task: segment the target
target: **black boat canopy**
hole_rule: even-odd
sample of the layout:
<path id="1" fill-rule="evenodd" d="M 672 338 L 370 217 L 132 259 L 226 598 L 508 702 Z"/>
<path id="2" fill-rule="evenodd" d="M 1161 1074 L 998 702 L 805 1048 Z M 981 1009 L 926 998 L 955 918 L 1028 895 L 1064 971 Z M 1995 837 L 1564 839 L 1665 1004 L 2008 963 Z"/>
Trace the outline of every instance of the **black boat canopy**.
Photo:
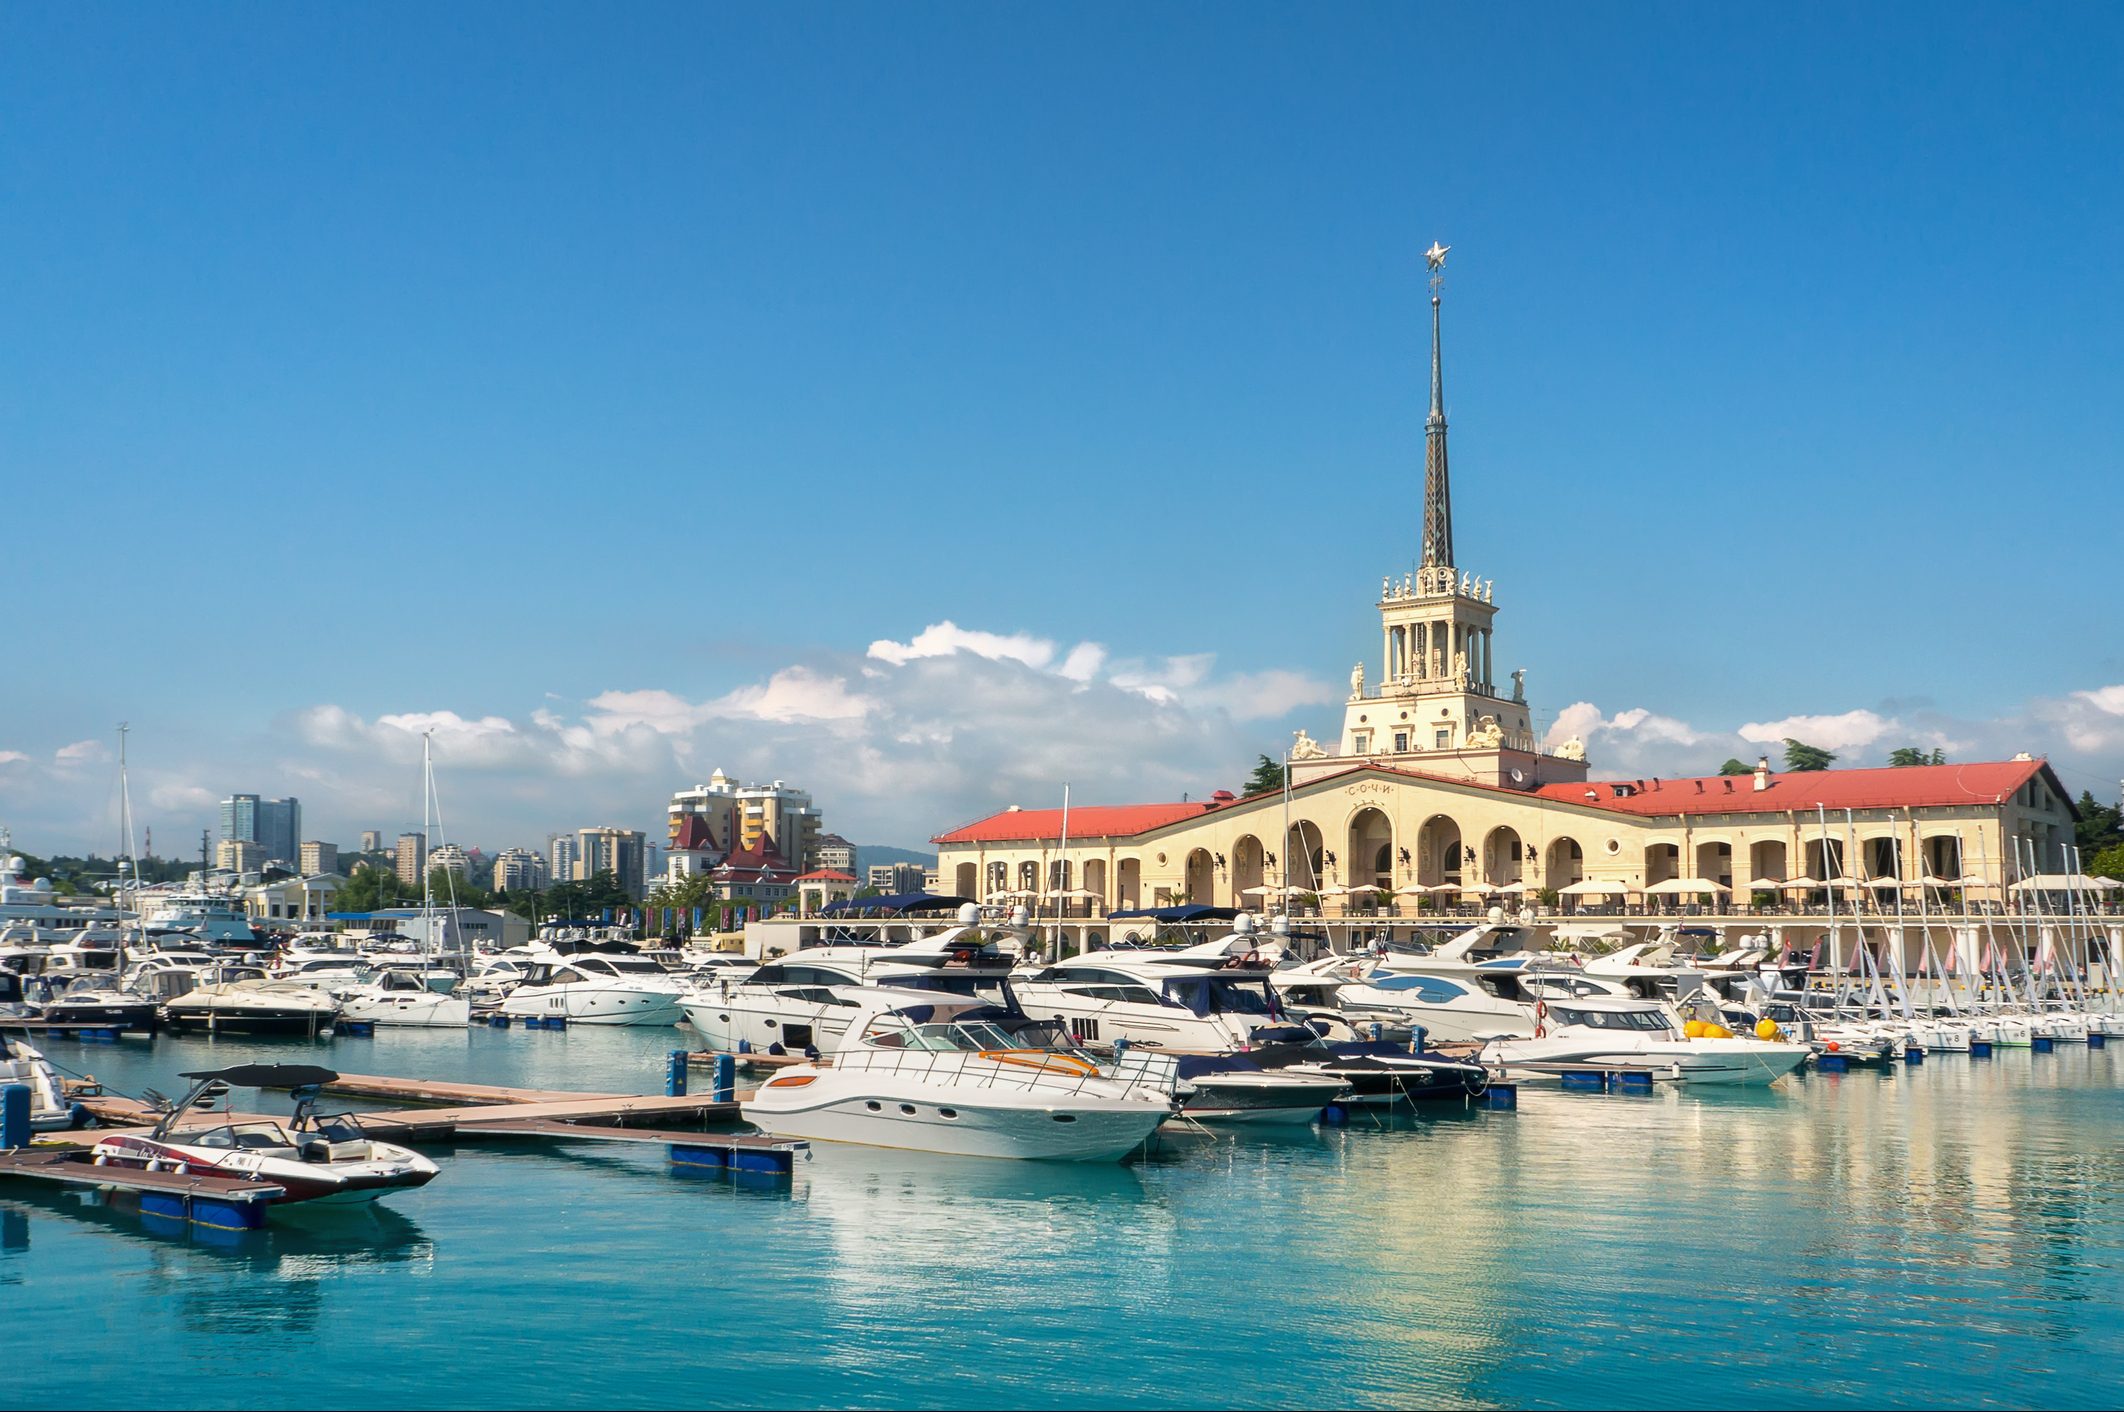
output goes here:
<path id="1" fill-rule="evenodd" d="M 316 1086 L 336 1081 L 339 1077 L 337 1072 L 320 1066 L 301 1064 L 275 1064 L 253 1063 L 233 1066 L 222 1070 L 182 1073 L 181 1077 L 193 1080 L 218 1080 L 233 1086 L 260 1088 L 287 1089 Z"/>
<path id="2" fill-rule="evenodd" d="M 1241 914 L 1235 909 L 1195 904 L 1145 909 L 1135 909 L 1111 912 L 1107 920 L 1116 920 L 1142 918 L 1165 922 L 1221 921 L 1235 919 Z"/>
<path id="3" fill-rule="evenodd" d="M 837 900 L 820 909 L 820 915 L 862 912 L 918 912 L 953 909 L 974 901 L 966 897 L 915 892 L 906 894 Z"/>

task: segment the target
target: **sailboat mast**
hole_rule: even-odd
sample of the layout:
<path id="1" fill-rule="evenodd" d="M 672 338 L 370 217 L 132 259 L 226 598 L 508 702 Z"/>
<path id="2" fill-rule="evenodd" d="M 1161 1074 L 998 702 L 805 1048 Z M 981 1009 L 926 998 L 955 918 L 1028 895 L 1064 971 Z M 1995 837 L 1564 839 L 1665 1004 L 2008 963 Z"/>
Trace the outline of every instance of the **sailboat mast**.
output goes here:
<path id="1" fill-rule="evenodd" d="M 1060 870 L 1063 881 L 1067 882 L 1069 870 L 1067 859 L 1068 821 L 1070 798 L 1070 784 L 1065 782 L 1060 824 L 1059 849 L 1061 863 Z M 1062 944 L 1062 929 L 1061 924 L 1063 900 L 1061 894 L 1064 889 L 1055 885 L 1056 869 L 1050 868 L 1048 886 L 1056 888 L 1056 907 L 1053 956 L 1057 960 L 1061 960 Z"/>
<path id="2" fill-rule="evenodd" d="M 423 731 L 423 823 L 421 853 L 426 854 L 432 829 L 432 814 L 433 792 L 431 742 L 432 732 Z M 424 961 L 431 954 L 433 937 L 432 871 L 423 855 L 422 864 L 422 951 Z"/>

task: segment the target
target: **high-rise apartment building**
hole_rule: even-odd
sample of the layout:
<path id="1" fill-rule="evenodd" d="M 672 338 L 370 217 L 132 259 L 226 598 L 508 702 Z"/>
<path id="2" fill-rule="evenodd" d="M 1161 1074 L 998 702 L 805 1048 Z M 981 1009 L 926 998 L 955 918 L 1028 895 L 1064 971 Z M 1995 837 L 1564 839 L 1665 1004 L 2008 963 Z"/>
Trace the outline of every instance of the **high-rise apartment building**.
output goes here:
<path id="1" fill-rule="evenodd" d="M 556 883 L 577 880 L 578 845 L 574 834 L 555 836 L 550 843 L 550 861 L 549 878 Z"/>
<path id="2" fill-rule="evenodd" d="M 215 852 L 215 865 L 217 869 L 243 874 L 260 872 L 268 860 L 261 845 L 249 839 L 222 839 L 217 842 Z"/>
<path id="3" fill-rule="evenodd" d="M 298 862 L 301 821 L 299 800 L 293 797 L 268 800 L 254 794 L 235 794 L 223 800 L 220 806 L 220 839 L 254 842 L 262 848 L 266 859 L 294 866 Z"/>
<path id="4" fill-rule="evenodd" d="M 577 878 L 587 879 L 601 872 L 609 872 L 628 895 L 638 897 L 643 894 L 645 877 L 644 835 L 640 831 L 607 826 L 577 829 Z"/>
<path id="5" fill-rule="evenodd" d="M 435 848 L 428 856 L 425 871 L 431 876 L 436 869 L 441 869 L 461 878 L 469 877 L 470 861 L 461 847 L 455 844 L 445 843 Z"/>
<path id="6" fill-rule="evenodd" d="M 337 872 L 339 850 L 336 844 L 318 841 L 304 841 L 300 847 L 300 871 L 305 877 Z"/>
<path id="7" fill-rule="evenodd" d="M 827 833 L 819 835 L 814 852 L 816 869 L 844 872 L 853 877 L 857 875 L 855 846 L 838 834 Z"/>
<path id="8" fill-rule="evenodd" d="M 923 891 L 926 871 L 920 864 L 907 863 L 876 864 L 867 869 L 867 885 L 881 894 L 891 896 Z"/>
<path id="9" fill-rule="evenodd" d="M 822 865 L 817 854 L 823 830 L 821 815 L 809 794 L 778 780 L 766 785 L 739 783 L 718 769 L 707 783 L 673 793 L 668 809 L 668 839 L 675 845 L 682 821 L 691 816 L 705 819 L 716 846 L 729 851 L 752 850 L 771 838 L 775 851 L 805 871 Z"/>
<path id="10" fill-rule="evenodd" d="M 427 859 L 427 846 L 424 834 L 409 831 L 398 836 L 395 851 L 395 872 L 400 881 L 411 886 L 419 886 L 425 874 Z"/>
<path id="11" fill-rule="evenodd" d="M 491 887 L 498 892 L 514 892 L 538 889 L 546 886 L 548 876 L 546 859 L 539 854 L 519 848 L 509 848 L 497 855 L 493 864 Z"/>

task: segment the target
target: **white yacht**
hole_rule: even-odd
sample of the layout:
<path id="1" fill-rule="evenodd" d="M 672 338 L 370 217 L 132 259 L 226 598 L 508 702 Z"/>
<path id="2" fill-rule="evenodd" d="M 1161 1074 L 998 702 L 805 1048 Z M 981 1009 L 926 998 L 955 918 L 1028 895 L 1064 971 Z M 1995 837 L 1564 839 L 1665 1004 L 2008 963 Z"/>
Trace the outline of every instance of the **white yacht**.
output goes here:
<path id="1" fill-rule="evenodd" d="M 1535 1036 L 1492 1040 L 1479 1054 L 1481 1061 L 1515 1078 L 1555 1077 L 1575 1069 L 1636 1070 L 1686 1083 L 1768 1084 L 1801 1067 L 1813 1051 L 1805 1044 L 1768 1041 L 1745 1036 L 1688 1037 L 1676 1023 L 1674 1011 L 1664 1002 L 1590 995 L 1569 1001 L 1543 1001 Z"/>
<path id="2" fill-rule="evenodd" d="M 835 997 L 836 988 L 878 986 L 943 993 L 1009 1006 L 1013 955 L 994 946 L 994 939 L 963 918 L 961 924 L 938 933 L 897 944 L 830 944 L 808 947 L 740 975 L 732 967 L 724 975 L 696 981 L 680 1003 L 687 1021 L 713 1049 L 833 1053 L 854 1015 L 849 1006 Z"/>
<path id="3" fill-rule="evenodd" d="M 29 1088 L 31 1095 L 30 1119 L 32 1131 L 53 1131 L 79 1126 L 80 1116 L 66 1096 L 63 1084 L 55 1071 L 39 1050 L 24 1041 L 0 1037 L 0 1085 L 22 1085 Z"/>
<path id="4" fill-rule="evenodd" d="M 202 891 L 157 893 L 145 891 L 139 894 L 143 924 L 149 928 L 187 932 L 206 942 L 251 945 L 259 941 L 246 916 L 240 897 Z"/>
<path id="5" fill-rule="evenodd" d="M 1031 1047 L 993 1022 L 1005 1013 L 962 996 L 872 989 L 853 996 L 854 1019 L 831 1064 L 804 1064 L 785 1069 L 762 1085 L 743 1106 L 744 1117 L 770 1135 L 980 1157 L 1115 1162 L 1139 1150 L 1173 1113 L 1173 1060 L 1164 1056 L 1135 1054 L 1106 1067 L 1078 1054 Z"/>
<path id="6" fill-rule="evenodd" d="M 1604 993 L 1616 988 L 1609 983 L 1588 981 L 1576 966 L 1534 948 L 1535 934 L 1523 926 L 1493 920 L 1473 927 L 1427 953 L 1392 949 L 1326 957 L 1276 973 L 1278 988 L 1305 984 L 1322 977 L 1343 981 L 1337 996 L 1345 1006 L 1396 1013 L 1406 1023 L 1422 1027 L 1430 1040 L 1479 1042 L 1500 1036 L 1532 1034 L 1537 990 Z"/>
<path id="7" fill-rule="evenodd" d="M 1013 981 L 1013 990 L 1027 1015 L 1060 1021 L 1079 1042 L 1104 1046 L 1125 1039 L 1132 1045 L 1220 1054 L 1252 1047 L 1257 1031 L 1286 1031 L 1295 1025 L 1269 986 L 1271 969 L 1282 949 L 1279 943 L 1251 932 L 1251 918 L 1240 917 L 1238 929 L 1224 938 L 1178 948 L 1119 948 L 1093 951 L 1060 960 L 1035 974 Z"/>
<path id="8" fill-rule="evenodd" d="M 465 998 L 432 990 L 418 970 L 387 967 L 369 971 L 353 983 L 332 985 L 331 994 L 339 1001 L 344 1019 L 389 1027 L 464 1028 L 470 1023 L 470 1002 Z"/>
<path id="9" fill-rule="evenodd" d="M 633 1026 L 670 1026 L 680 1019 L 681 983 L 654 962 L 629 951 L 615 950 L 566 954 L 547 948 L 533 948 L 525 974 L 500 1003 L 499 1013 L 514 1018 L 561 1018 L 570 1023 Z"/>

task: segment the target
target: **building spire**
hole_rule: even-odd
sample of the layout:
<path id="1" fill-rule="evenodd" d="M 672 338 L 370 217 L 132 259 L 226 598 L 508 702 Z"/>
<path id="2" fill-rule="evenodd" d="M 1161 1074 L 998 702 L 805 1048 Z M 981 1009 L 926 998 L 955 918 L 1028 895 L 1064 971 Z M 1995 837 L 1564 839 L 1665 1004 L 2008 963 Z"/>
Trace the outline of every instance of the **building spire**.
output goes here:
<path id="1" fill-rule="evenodd" d="M 1425 255 L 1430 272 L 1433 319 L 1431 404 L 1426 429 L 1426 456 L 1421 568 L 1451 570 L 1454 565 L 1446 434 L 1447 426 L 1443 408 L 1440 312 L 1443 265 L 1449 248 L 1435 241 Z"/>

